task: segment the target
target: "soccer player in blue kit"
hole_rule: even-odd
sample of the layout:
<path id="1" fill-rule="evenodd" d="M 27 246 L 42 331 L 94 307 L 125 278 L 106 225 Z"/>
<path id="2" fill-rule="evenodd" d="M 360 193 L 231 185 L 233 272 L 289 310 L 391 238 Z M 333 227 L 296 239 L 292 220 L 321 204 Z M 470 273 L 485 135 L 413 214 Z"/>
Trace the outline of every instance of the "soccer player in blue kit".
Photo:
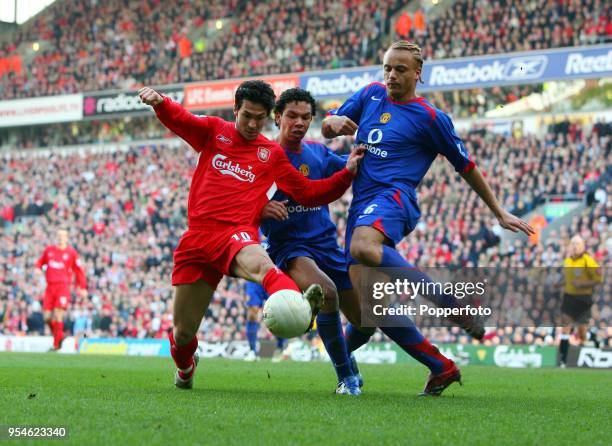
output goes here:
<path id="1" fill-rule="evenodd" d="M 277 191 L 263 210 L 261 227 L 267 239 L 268 253 L 276 265 L 293 279 L 299 287 L 305 289 L 313 283 L 321 284 L 324 296 L 324 304 L 316 319 L 317 329 L 336 371 L 338 382 L 336 393 L 341 394 L 360 395 L 359 379 L 352 370 L 339 314 L 339 303 L 357 301 L 347 271 L 344 253 L 337 244 L 336 228 L 330 218 L 328 206 L 306 207 L 298 204 L 281 191 Z M 302 89 L 292 88 L 282 93 L 275 105 L 275 121 L 280 130 L 279 142 L 293 166 L 309 179 L 320 179 L 329 177 L 346 165 L 346 158 L 337 155 L 322 144 L 303 140 L 315 114 L 316 104 L 310 93 Z"/>
<path id="2" fill-rule="evenodd" d="M 361 89 L 323 121 L 322 134 L 328 138 L 357 133 L 355 142 L 366 144 L 367 151 L 353 184 L 353 198 L 349 212 L 346 233 L 346 250 L 352 284 L 361 284 L 362 266 L 395 268 L 397 278 L 415 281 L 430 280 L 425 274 L 417 270 L 395 249 L 395 245 L 414 229 L 420 215 L 416 193 L 416 188 L 439 153 L 445 156 L 464 179 L 489 207 L 503 228 L 532 235 L 533 230 L 527 223 L 503 209 L 458 136 L 448 115 L 433 106 L 425 99 L 416 95 L 416 84 L 421 78 L 423 60 L 421 50 L 415 43 L 399 41 L 392 44 L 384 55 L 383 66 L 385 84 L 373 83 Z M 443 357 L 419 332 L 408 317 L 395 316 L 391 327 L 381 327 L 382 331 L 408 353 L 428 367 L 431 372 L 422 395 L 440 395 L 444 389 L 454 382 L 460 382 L 460 371 L 453 362 Z M 346 335 L 349 350 L 353 351 L 367 342 L 374 330 L 349 324 Z M 424 296 L 442 307 L 455 307 L 460 305 L 453 295 L 444 294 Z M 474 325 L 476 321 L 470 318 L 456 321 L 476 338 L 482 337 L 483 329 Z"/>

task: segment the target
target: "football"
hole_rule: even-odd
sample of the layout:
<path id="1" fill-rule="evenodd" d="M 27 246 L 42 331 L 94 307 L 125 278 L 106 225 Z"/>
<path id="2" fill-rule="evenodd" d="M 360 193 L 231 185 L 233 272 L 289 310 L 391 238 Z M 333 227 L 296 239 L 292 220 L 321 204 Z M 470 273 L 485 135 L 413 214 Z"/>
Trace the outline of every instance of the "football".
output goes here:
<path id="1" fill-rule="evenodd" d="M 263 309 L 263 320 L 268 329 L 276 336 L 282 338 L 291 338 L 299 336 L 305 333 L 309 326 L 311 321 L 311 308 L 309 303 L 299 292 L 292 290 L 281 290 L 272 294 L 265 303 Z"/>

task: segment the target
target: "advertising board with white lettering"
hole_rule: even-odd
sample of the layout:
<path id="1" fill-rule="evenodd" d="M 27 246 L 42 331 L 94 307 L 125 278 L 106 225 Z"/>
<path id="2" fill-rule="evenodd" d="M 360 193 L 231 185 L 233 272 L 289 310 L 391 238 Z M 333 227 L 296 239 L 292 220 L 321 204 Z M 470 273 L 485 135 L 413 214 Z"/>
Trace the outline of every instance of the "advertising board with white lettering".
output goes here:
<path id="1" fill-rule="evenodd" d="M 425 61 L 422 76 L 424 83 L 417 86 L 419 92 L 460 89 L 543 82 L 553 80 L 598 78 L 612 75 L 612 44 L 598 46 L 578 48 L 567 48 L 535 52 L 430 61 Z M 346 97 L 357 91 L 362 87 L 371 83 L 383 81 L 383 73 L 381 65 L 359 69 L 339 70 L 303 74 L 300 79 L 300 86 L 310 91 L 318 99 L 332 97 Z"/>
<path id="2" fill-rule="evenodd" d="M 6 336 L 0 335 L 0 352 L 22 352 L 37 353 L 48 352 L 53 346 L 53 336 Z M 74 337 L 70 336 L 65 338 L 59 353 L 77 353 L 77 341 Z"/>
<path id="3" fill-rule="evenodd" d="M 107 92 L 88 94 L 84 94 L 82 105 L 83 110 L 82 114 L 84 118 L 102 118 L 107 116 L 118 115 L 141 114 L 147 112 L 151 112 L 152 108 L 141 101 L 138 95 L 137 91 L 120 91 L 116 92 Z M 183 103 L 184 91 L 183 87 L 162 87 L 155 90 L 168 97 L 177 102 Z"/>
<path id="4" fill-rule="evenodd" d="M 460 365 L 483 365 L 510 368 L 534 368 L 557 367 L 557 348 L 553 346 L 519 345 L 502 345 L 496 346 L 449 344 L 438 344 L 440 352 Z M 402 363 L 417 364 L 416 360 L 408 355 L 395 344 L 384 342 L 378 343 L 368 343 L 354 352 L 357 362 L 371 364 L 391 364 Z M 322 345 L 316 347 L 301 340 L 291 340 L 284 353 L 288 359 L 304 362 L 320 360 L 327 361 L 329 359 Z"/>
<path id="5" fill-rule="evenodd" d="M 185 99 L 183 105 L 189 110 L 225 109 L 233 106 L 236 91 L 241 83 L 247 80 L 247 77 L 242 79 L 235 79 L 187 84 L 185 85 L 184 94 Z M 271 85 L 276 95 L 278 96 L 287 89 L 299 86 L 299 79 L 297 74 L 282 74 L 284 75 L 270 76 L 260 78 Z"/>
<path id="6" fill-rule="evenodd" d="M 482 87 L 540 82 L 552 80 L 601 77 L 612 75 L 612 46 L 607 45 L 602 47 L 563 49 L 501 56 L 433 62 L 425 65 L 423 80 L 425 84 L 420 89 L 426 91 L 449 89 Z"/>
<path id="7" fill-rule="evenodd" d="M 419 92 L 489 87 L 543 82 L 557 80 L 600 78 L 612 76 L 612 44 L 516 53 L 501 55 L 425 61 L 422 76 L 424 83 L 417 86 Z M 75 121 L 136 114 L 145 114 L 151 108 L 141 102 L 135 90 L 92 93 L 0 101 L 0 127 L 5 127 Z M 318 99 L 347 97 L 372 82 L 384 82 L 381 64 L 368 67 L 305 73 L 294 73 L 264 77 L 273 87 L 277 95 L 288 88 L 299 86 L 308 90 Z M 155 88 L 161 93 L 182 104 L 190 110 L 218 109 L 232 107 L 235 89 L 244 79 L 227 80 L 178 85 Z"/>
<path id="8" fill-rule="evenodd" d="M 567 365 L 569 367 L 589 368 L 600 369 L 612 369 L 612 348 L 579 347 L 571 346 L 568 354 Z"/>
<path id="9" fill-rule="evenodd" d="M 306 74 L 301 77 L 300 82 L 300 87 L 309 91 L 317 99 L 329 97 L 338 97 L 349 96 L 364 86 L 374 82 L 384 82 L 382 67 L 375 66 L 353 70 L 338 70 L 331 72 L 323 72 L 315 74 Z"/>
<path id="10" fill-rule="evenodd" d="M 63 122 L 78 121 L 82 119 L 82 106 L 83 96 L 80 94 L 73 94 L 69 95 L 61 95 L 3 101 L 0 102 L 0 127 L 9 127 Z"/>

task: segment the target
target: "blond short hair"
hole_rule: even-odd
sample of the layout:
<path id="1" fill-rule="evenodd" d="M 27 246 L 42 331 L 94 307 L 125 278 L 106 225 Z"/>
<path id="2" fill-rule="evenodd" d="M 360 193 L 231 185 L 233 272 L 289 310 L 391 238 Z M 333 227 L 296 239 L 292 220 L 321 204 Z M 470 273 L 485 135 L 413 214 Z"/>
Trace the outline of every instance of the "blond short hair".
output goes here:
<path id="1" fill-rule="evenodd" d="M 423 57 L 421 47 L 414 43 L 404 40 L 400 40 L 392 43 L 388 50 L 400 50 L 409 51 L 413 57 L 413 58 L 417 63 L 420 69 L 422 69 L 423 63 Z"/>

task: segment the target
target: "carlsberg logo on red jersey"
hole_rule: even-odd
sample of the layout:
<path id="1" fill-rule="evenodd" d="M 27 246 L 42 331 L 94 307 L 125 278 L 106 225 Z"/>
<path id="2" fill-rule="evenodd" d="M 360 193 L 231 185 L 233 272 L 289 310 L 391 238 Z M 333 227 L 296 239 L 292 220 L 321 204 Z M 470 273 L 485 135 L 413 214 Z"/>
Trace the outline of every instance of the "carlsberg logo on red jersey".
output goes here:
<path id="1" fill-rule="evenodd" d="M 227 159 L 227 157 L 221 154 L 218 154 L 213 157 L 212 162 L 212 166 L 223 174 L 226 175 L 230 175 L 237 179 L 241 181 L 249 182 L 253 183 L 255 179 L 256 175 L 251 171 L 252 167 L 250 165 L 247 169 L 243 169 L 239 164 Z"/>

